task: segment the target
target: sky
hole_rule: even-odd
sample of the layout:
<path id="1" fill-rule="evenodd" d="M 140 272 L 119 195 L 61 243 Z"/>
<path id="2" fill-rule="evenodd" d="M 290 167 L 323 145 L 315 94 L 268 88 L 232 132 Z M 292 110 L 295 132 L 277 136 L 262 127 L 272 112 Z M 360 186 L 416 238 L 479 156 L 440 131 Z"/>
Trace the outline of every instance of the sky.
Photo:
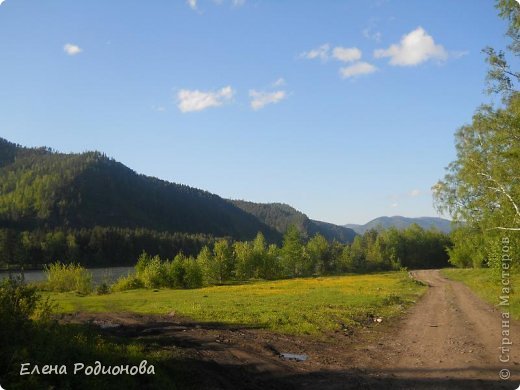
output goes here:
<path id="1" fill-rule="evenodd" d="M 469 121 L 480 104 L 494 101 L 485 92 L 486 65 L 481 51 L 485 46 L 506 47 L 506 23 L 498 17 L 492 0 L 352 0 L 259 0 L 56 1 L 0 0 L 0 137 L 27 146 L 47 146 L 62 152 L 102 151 L 140 173 L 207 190 L 226 198 L 287 203 L 313 218 L 338 224 L 364 223 L 381 215 L 436 216 L 430 189 L 445 173 L 445 168 L 455 157 L 454 132 Z"/>

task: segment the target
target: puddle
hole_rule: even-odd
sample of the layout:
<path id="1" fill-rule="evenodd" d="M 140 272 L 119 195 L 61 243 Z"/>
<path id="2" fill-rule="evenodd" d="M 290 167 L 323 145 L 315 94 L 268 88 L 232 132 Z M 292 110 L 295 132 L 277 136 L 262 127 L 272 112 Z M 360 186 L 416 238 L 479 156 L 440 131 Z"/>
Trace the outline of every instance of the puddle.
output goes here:
<path id="1" fill-rule="evenodd" d="M 283 353 L 282 353 L 280 353 L 280 357 L 286 360 L 302 361 L 306 361 L 308 359 L 308 355 L 304 354 Z"/>
<path id="2" fill-rule="evenodd" d="M 109 321 L 95 320 L 92 323 L 98 326 L 102 329 L 116 328 L 122 326 L 119 324 L 113 323 Z"/>

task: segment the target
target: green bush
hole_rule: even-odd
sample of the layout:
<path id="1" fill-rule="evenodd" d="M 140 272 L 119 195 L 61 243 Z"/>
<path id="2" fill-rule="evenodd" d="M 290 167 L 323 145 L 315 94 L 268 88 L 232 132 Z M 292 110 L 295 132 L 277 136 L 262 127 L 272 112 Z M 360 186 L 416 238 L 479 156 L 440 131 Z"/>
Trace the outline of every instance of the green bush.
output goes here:
<path id="1" fill-rule="evenodd" d="M 103 282 L 96 287 L 96 291 L 97 295 L 102 295 L 109 294 L 111 291 L 110 285 L 105 282 Z"/>
<path id="2" fill-rule="evenodd" d="M 42 300 L 38 294 L 36 287 L 26 285 L 21 278 L 8 278 L 0 281 L 0 316 L 2 323 L 0 334 L 0 377 L 3 377 L 5 373 L 13 369 L 15 361 L 29 358 L 27 351 L 22 346 L 34 338 L 34 333 L 37 326 L 43 327 L 51 316 L 53 307 L 50 305 L 48 300 Z"/>
<path id="3" fill-rule="evenodd" d="M 140 288 L 159 288 L 163 287 L 172 288 L 198 288 L 203 286 L 203 269 L 199 261 L 180 253 L 172 260 L 162 261 L 159 256 L 151 257 L 145 253 L 142 253 L 135 267 L 136 273 L 128 276 L 119 278 L 112 287 L 112 291 L 121 291 Z"/>
<path id="4" fill-rule="evenodd" d="M 0 330 L 0 383 L 7 389 L 76 389 L 80 390 L 96 388 L 103 389 L 141 389 L 145 388 L 172 389 L 186 388 L 178 383 L 178 378 L 184 373 L 175 365 L 169 365 L 168 370 L 161 368 L 161 362 L 170 356 L 147 352 L 140 343 L 123 339 L 114 339 L 101 336 L 95 328 L 75 324 L 61 325 L 55 321 L 46 321 L 52 317 L 52 307 L 47 300 L 42 300 L 35 287 L 24 284 L 22 279 L 0 279 L 0 316 L 2 323 Z M 86 377 L 82 375 L 20 375 L 20 364 L 30 362 L 32 367 L 37 365 L 41 368 L 45 365 L 65 365 L 70 369 L 75 362 L 85 362 L 87 366 L 98 360 L 108 367 L 122 364 L 137 365 L 144 359 L 156 366 L 156 375 L 120 375 L 116 376 L 104 375 Z"/>
<path id="5" fill-rule="evenodd" d="M 138 278 L 134 275 L 126 275 L 128 276 L 123 276 L 118 279 L 111 287 L 112 291 L 122 291 L 134 289 L 143 288 L 144 286 L 143 282 Z"/>
<path id="6" fill-rule="evenodd" d="M 76 291 L 83 294 L 88 294 L 93 291 L 92 274 L 83 267 L 78 264 L 73 263 L 69 264 L 64 264 L 57 262 L 45 267 L 45 272 L 47 276 L 46 288 L 52 291 L 66 292 L 69 291 Z"/>

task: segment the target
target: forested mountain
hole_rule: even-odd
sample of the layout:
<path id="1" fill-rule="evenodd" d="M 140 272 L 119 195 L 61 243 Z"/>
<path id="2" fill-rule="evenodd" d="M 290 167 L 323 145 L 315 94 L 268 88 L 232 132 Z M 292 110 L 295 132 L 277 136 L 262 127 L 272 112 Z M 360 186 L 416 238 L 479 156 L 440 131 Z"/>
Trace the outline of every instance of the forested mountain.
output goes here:
<path id="1" fill-rule="evenodd" d="M 238 240 L 251 240 L 261 231 L 268 242 L 280 243 L 282 234 L 221 197 L 205 191 L 138 174 L 129 168 L 99 152 L 88 152 L 77 154 L 58 153 L 48 148 L 25 148 L 0 138 L 0 266 L 11 264 L 36 265 L 58 260 L 79 261 L 88 265 L 128 264 L 134 262 L 141 250 L 173 257 L 179 251 L 189 254 L 196 253 L 215 238 L 226 237 Z"/>
<path id="2" fill-rule="evenodd" d="M 138 174 L 122 164 L 98 152 L 90 152 L 78 154 L 62 154 L 43 148 L 33 149 L 20 147 L 0 138 L 0 223 L 5 226 L 33 229 L 41 227 L 50 228 L 60 227 L 89 228 L 96 226 L 126 228 L 143 228 L 161 231 L 210 234 L 218 237 L 228 236 L 238 239 L 251 239 L 260 231 L 271 241 L 280 239 L 280 234 L 237 207 L 216 195 L 197 189 Z"/>
<path id="3" fill-rule="evenodd" d="M 329 241 L 336 240 L 343 243 L 347 243 L 352 242 L 356 234 L 352 229 L 320 221 L 311 220 L 303 213 L 286 204 L 278 203 L 257 203 L 240 200 L 232 200 L 231 202 L 243 210 L 255 216 L 261 221 L 281 233 L 285 233 L 290 225 L 295 225 L 305 238 L 309 238 L 318 233 L 322 235 Z"/>
<path id="4" fill-rule="evenodd" d="M 392 227 L 402 230 L 408 228 L 411 224 L 416 224 L 425 229 L 435 228 L 443 232 L 448 233 L 451 231 L 451 221 L 442 218 L 434 217 L 429 217 L 409 218 L 401 216 L 394 216 L 390 217 L 384 216 L 375 219 L 363 225 L 353 224 L 347 224 L 343 226 L 353 229 L 356 233 L 361 234 L 371 229 L 377 229 L 381 228 L 386 229 Z"/>

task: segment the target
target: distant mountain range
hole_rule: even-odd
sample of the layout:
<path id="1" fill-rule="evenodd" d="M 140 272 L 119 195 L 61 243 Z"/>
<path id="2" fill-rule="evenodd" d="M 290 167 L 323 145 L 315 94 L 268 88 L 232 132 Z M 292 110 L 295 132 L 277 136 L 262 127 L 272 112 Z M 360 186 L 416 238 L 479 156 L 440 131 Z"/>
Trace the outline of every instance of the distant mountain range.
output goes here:
<path id="1" fill-rule="evenodd" d="M 449 220 L 437 217 L 425 217 L 411 218 L 400 216 L 394 216 L 390 217 L 386 216 L 381 216 L 363 225 L 355 224 L 347 224 L 343 226 L 352 229 L 358 234 L 362 234 L 368 230 L 373 229 L 386 229 L 392 227 L 399 229 L 405 229 L 411 225 L 416 224 L 425 229 L 435 228 L 443 232 L 448 233 L 451 231 L 451 221 Z"/>

